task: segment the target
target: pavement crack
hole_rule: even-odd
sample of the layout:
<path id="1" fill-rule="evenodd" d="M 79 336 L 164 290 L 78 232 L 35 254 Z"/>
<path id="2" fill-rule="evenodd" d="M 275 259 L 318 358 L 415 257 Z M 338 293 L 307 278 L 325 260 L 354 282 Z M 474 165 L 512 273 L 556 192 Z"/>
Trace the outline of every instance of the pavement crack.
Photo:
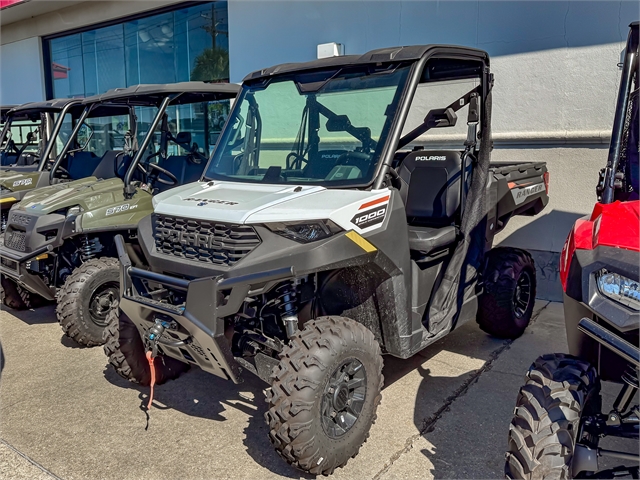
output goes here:
<path id="1" fill-rule="evenodd" d="M 62 479 L 36 461 L 31 458 L 27 455 L 20 451 L 4 440 L 4 439 L 0 438 L 0 444 L 2 444 L 37 468 L 54 479 L 55 480 L 62 480 Z"/>
<path id="2" fill-rule="evenodd" d="M 404 447 L 393 454 L 382 469 L 373 477 L 373 480 L 379 480 L 393 465 L 402 455 L 408 452 L 413 448 L 413 444 L 422 436 L 433 431 L 437 423 L 444 414 L 449 411 L 452 404 L 459 398 L 465 395 L 473 384 L 475 384 L 484 373 L 492 369 L 493 365 L 503 352 L 508 351 L 515 340 L 505 340 L 502 345 L 490 353 L 488 359 L 483 366 L 472 374 L 448 397 L 445 400 L 441 407 L 431 416 L 423 420 L 419 433 L 413 435 L 406 440 Z M 549 300 L 531 319 L 528 328 L 530 328 L 551 303 Z"/>

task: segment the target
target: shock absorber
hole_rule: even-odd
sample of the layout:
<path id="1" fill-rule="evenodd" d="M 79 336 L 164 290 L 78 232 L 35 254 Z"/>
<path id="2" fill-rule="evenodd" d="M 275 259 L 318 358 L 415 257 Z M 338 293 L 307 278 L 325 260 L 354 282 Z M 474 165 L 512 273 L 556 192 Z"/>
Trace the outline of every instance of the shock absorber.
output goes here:
<path id="1" fill-rule="evenodd" d="M 638 377 L 638 369 L 631 366 L 628 366 L 627 370 L 623 374 L 621 378 L 625 384 L 613 405 L 614 410 L 621 413 L 625 412 L 628 408 L 639 386 Z"/>
<path id="2" fill-rule="evenodd" d="M 93 258 L 102 250 L 102 246 L 98 238 L 90 239 L 87 235 L 83 235 L 81 238 L 80 254 L 83 262 L 85 262 Z"/>
<path id="3" fill-rule="evenodd" d="M 282 319 L 285 325 L 287 336 L 290 337 L 294 335 L 298 330 L 298 317 L 297 294 L 296 285 L 295 281 L 294 281 L 284 283 L 276 288 L 278 309 L 280 309 Z"/>
<path id="4" fill-rule="evenodd" d="M 0 219 L 0 232 L 4 232 L 6 230 L 8 219 L 8 214 L 5 210 L 5 212 L 2 212 Z"/>

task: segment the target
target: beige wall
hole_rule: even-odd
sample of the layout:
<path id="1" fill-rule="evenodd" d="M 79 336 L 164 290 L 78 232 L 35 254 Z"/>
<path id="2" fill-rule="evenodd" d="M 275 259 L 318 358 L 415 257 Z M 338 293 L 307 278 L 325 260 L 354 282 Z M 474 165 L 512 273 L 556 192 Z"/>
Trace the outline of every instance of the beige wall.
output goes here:
<path id="1" fill-rule="evenodd" d="M 83 27 L 97 23 L 104 22 L 124 17 L 178 3 L 184 0 L 149 0 L 109 1 L 88 1 L 64 8 L 51 13 L 47 13 L 6 25 L 2 25 L 0 33 L 0 46 L 33 37 L 39 37 Z"/>

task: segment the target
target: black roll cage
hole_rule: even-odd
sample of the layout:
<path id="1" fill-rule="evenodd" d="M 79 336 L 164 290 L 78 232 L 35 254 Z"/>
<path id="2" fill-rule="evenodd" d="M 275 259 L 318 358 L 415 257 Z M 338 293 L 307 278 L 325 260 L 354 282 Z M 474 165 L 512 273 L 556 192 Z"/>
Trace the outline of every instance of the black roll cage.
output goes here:
<path id="1" fill-rule="evenodd" d="M 285 64 L 249 74 L 244 81 L 245 85 L 257 83 L 279 76 L 287 76 L 293 73 L 310 73 L 338 66 L 366 65 L 379 66 L 383 64 L 410 65 L 410 70 L 405 85 L 397 90 L 393 103 L 397 105 L 396 113 L 386 117 L 391 123 L 386 140 L 382 145 L 376 145 L 376 150 L 381 147 L 380 156 L 372 180 L 365 184 L 348 186 L 348 188 L 381 189 L 385 183 L 388 175 L 393 175 L 391 168 L 396 151 L 429 129 L 427 121 L 402 139 L 401 134 L 415 93 L 429 61 L 438 59 L 477 62 L 480 69 L 480 86 L 463 96 L 465 103 L 454 110 L 461 108 L 469 103 L 474 94 L 481 110 L 484 111 L 486 98 L 493 82 L 489 66 L 489 57 L 487 53 L 476 49 L 442 45 L 444 46 L 401 47 L 395 53 L 388 53 L 390 49 L 368 52 L 351 64 L 336 56 L 335 65 L 324 60 L 309 63 L 309 68 L 305 68 L 305 63 L 296 68 L 296 64 Z M 450 75 L 428 80 L 433 82 L 456 79 L 477 78 L 477 74 L 470 75 L 467 70 L 463 75 L 449 71 Z M 215 147 L 200 181 L 208 180 L 206 174 L 221 145 L 219 141 Z M 228 121 L 219 138 L 226 138 L 226 130 L 234 127 Z M 233 118 L 241 102 L 235 102 L 229 118 Z M 353 132 L 349 133 L 359 140 L 362 135 L 356 126 Z M 421 48 L 422 52 L 420 56 L 411 57 L 412 53 Z M 388 57 L 381 61 L 375 61 L 383 54 Z M 407 50 L 408 59 L 402 55 L 402 50 Z M 409 134 L 415 134 L 415 138 L 407 141 Z M 309 125 L 311 133 L 317 125 Z M 474 142 L 473 149 L 476 154 L 477 147 Z M 454 107 L 453 103 L 443 110 Z M 478 135 L 482 135 L 482 124 Z M 342 185 L 334 188 L 344 188 Z M 334 113 L 329 110 L 326 114 Z M 363 57 L 367 61 L 360 61 Z M 386 130 L 386 123 L 382 130 Z"/>
<path id="2" fill-rule="evenodd" d="M 638 59 L 639 35 L 639 22 L 634 22 L 629 25 L 630 29 L 627 40 L 624 59 L 622 67 L 622 73 L 616 105 L 611 141 L 608 154 L 607 164 L 604 171 L 604 177 L 602 186 L 601 203 L 606 204 L 611 203 L 615 200 L 616 180 L 616 175 L 618 171 L 623 144 L 625 120 L 629 106 L 635 76 L 635 85 L 637 89 L 640 85 L 640 63 Z"/>
<path id="3" fill-rule="evenodd" d="M 381 189 L 386 180 L 386 176 L 390 174 L 391 167 L 396 151 L 401 148 L 420 135 L 428 130 L 426 119 L 424 123 L 416 129 L 422 133 L 415 134 L 417 130 L 408 133 L 402 142 L 401 134 L 416 91 L 428 62 L 433 59 L 470 60 L 482 63 L 480 86 L 470 92 L 464 96 L 466 102 L 470 101 L 470 96 L 474 91 L 478 91 L 480 108 L 484 111 L 486 98 L 493 81 L 489 68 L 489 58 L 487 54 L 481 59 L 477 54 L 471 55 L 465 55 L 461 53 L 451 53 L 447 47 L 441 47 L 433 50 L 424 55 L 412 65 L 408 80 L 399 102 L 399 110 L 394 117 L 390 132 L 382 151 L 374 178 L 373 189 Z M 407 137 L 412 134 L 416 136 L 407 142 Z M 450 78 L 469 78 L 467 75 Z M 483 127 L 481 123 L 480 136 Z M 453 104 L 447 107 L 451 108 Z M 446 78 L 438 79 L 445 80 Z"/>

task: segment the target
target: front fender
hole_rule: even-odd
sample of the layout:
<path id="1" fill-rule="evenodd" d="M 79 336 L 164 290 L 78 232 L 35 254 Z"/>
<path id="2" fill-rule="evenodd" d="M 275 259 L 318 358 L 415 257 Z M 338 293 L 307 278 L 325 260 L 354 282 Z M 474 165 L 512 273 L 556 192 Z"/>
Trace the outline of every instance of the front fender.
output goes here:
<path id="1" fill-rule="evenodd" d="M 135 228 L 142 219 L 147 216 L 153 211 L 152 202 L 152 197 L 148 192 L 142 191 L 138 191 L 132 199 L 125 200 L 123 196 L 114 203 L 96 208 L 83 213 L 78 219 L 77 224 L 79 228 L 83 233 L 114 230 L 129 228 Z"/>

